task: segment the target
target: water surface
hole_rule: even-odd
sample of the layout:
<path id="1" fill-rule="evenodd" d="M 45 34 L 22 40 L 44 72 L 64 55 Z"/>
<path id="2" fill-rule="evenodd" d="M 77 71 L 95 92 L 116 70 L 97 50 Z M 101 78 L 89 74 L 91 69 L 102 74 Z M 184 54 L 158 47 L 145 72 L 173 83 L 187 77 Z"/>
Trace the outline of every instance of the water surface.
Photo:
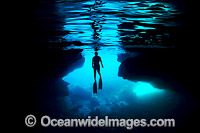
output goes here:
<path id="1" fill-rule="evenodd" d="M 69 33 L 62 37 L 68 41 L 79 41 L 83 43 L 91 44 L 108 45 L 133 45 L 137 44 L 146 45 L 161 45 L 166 44 L 166 40 L 170 38 L 173 34 L 173 32 L 181 23 L 174 18 L 182 12 L 177 10 L 175 5 L 166 2 L 162 0 L 137 0 L 133 1 L 123 0 L 118 1 L 114 0 L 88 0 L 84 1 L 80 0 L 75 1 L 73 0 L 71 1 L 57 1 L 57 14 L 64 17 L 63 31 L 67 31 Z"/>

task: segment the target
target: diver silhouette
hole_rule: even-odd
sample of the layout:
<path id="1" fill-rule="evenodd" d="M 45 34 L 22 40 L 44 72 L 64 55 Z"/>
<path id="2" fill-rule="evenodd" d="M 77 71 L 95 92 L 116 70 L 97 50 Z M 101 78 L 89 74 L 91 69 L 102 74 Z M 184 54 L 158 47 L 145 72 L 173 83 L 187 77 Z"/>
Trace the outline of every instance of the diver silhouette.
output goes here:
<path id="1" fill-rule="evenodd" d="M 100 62 L 102 66 L 103 69 L 103 64 L 100 56 L 98 56 L 98 52 L 95 52 L 95 55 L 92 60 L 92 66 L 94 70 L 94 78 L 95 80 L 93 86 L 93 93 L 95 94 L 96 93 L 97 95 L 97 88 L 96 75 L 96 71 L 97 71 L 100 77 L 99 80 L 99 89 L 102 89 L 102 79 L 100 71 Z M 97 49 L 99 48 L 95 48 L 95 51 L 99 50 Z"/>
<path id="2" fill-rule="evenodd" d="M 96 81 L 96 71 L 97 71 L 100 77 L 101 80 L 100 66 L 99 62 L 100 63 L 101 63 L 103 69 L 103 64 L 100 56 L 98 56 L 98 52 L 95 52 L 95 55 L 92 60 L 92 66 L 94 70 L 94 78 Z"/>

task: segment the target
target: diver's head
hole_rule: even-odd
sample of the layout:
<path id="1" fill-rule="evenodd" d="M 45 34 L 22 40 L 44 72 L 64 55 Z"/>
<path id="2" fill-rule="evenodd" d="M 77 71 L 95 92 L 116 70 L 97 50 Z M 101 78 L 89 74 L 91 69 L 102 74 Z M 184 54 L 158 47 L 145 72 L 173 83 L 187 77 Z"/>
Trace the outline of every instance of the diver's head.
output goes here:
<path id="1" fill-rule="evenodd" d="M 98 56 L 98 52 L 95 52 L 95 56 Z"/>

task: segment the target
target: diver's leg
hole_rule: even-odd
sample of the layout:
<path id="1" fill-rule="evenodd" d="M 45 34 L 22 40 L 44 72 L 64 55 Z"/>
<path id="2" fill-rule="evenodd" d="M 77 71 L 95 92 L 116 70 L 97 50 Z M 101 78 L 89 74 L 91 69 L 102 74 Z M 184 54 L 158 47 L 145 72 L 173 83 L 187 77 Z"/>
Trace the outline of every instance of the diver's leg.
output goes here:
<path id="1" fill-rule="evenodd" d="M 96 81 L 96 69 L 94 67 L 94 78 Z"/>
<path id="2" fill-rule="evenodd" d="M 100 65 L 97 69 L 97 71 L 101 79 L 100 67 Z"/>

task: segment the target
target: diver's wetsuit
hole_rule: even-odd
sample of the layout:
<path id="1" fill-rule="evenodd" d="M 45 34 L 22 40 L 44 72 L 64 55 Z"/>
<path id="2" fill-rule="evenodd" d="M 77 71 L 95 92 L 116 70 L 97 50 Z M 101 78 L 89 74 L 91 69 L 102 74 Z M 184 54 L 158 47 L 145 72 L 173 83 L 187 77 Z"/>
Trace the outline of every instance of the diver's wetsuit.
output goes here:
<path id="1" fill-rule="evenodd" d="M 93 64 L 94 71 L 96 72 L 96 69 L 99 74 L 100 74 L 100 67 L 99 62 L 101 61 L 101 57 L 97 56 L 94 56 L 92 60 Z"/>

